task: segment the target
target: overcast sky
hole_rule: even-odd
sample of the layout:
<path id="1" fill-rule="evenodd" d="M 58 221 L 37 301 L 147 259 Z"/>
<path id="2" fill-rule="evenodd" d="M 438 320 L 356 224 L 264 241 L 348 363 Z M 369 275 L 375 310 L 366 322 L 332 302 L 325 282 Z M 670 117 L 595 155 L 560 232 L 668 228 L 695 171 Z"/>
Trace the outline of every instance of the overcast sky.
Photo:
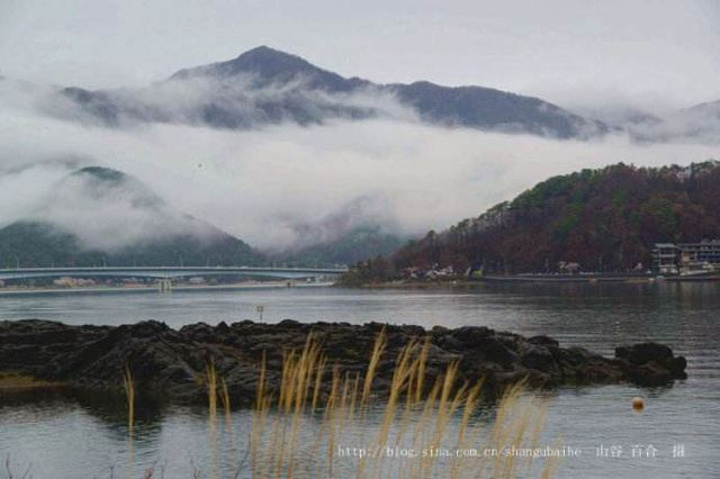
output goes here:
<path id="1" fill-rule="evenodd" d="M 636 104 L 664 103 L 679 107 L 720 99 L 720 0 L 611 0 L 605 1 L 557 0 L 533 1 L 383 0 L 343 1 L 211 0 L 66 0 L 60 1 L 0 0 L 0 74 L 20 79 L 94 88 L 143 85 L 166 77 L 180 68 L 228 59 L 261 44 L 297 54 L 322 67 L 349 76 L 360 76 L 381 82 L 406 82 L 423 79 L 449 85 L 476 84 L 540 96 L 564 105 L 587 102 L 632 100 Z"/>
<path id="2" fill-rule="evenodd" d="M 338 0 L 317 1 L 115 0 L 0 0 L 0 74 L 29 81 L 94 88 L 141 86 L 165 78 L 182 68 L 233 58 L 261 44 L 297 54 L 322 67 L 347 76 L 357 75 L 379 82 L 408 82 L 424 79 L 448 85 L 475 84 L 539 96 L 582 113 L 627 103 L 661 114 L 661 108 L 678 108 L 720 99 L 719 53 L 720 0 L 584 1 L 411 1 L 366 0 L 347 5 Z M 329 122 L 322 128 L 303 128 L 289 123 L 245 132 L 163 123 L 105 129 L 86 122 L 66 121 L 78 112 L 63 102 L 44 104 L 43 91 L 15 82 L 0 82 L 0 227 L 27 218 L 51 219 L 77 234 L 87 246 L 113 239 L 133 238 L 142 222 L 130 201 L 90 202 L 68 190 L 65 202 L 47 198 L 58 182 L 79 166 L 103 165 L 137 176 L 175 209 L 203 219 L 264 249 L 298 245 L 298 232 L 310 225 L 323 225 L 340 214 L 362 225 L 365 220 L 403 234 L 419 235 L 431 228 L 440 229 L 512 197 L 548 176 L 622 161 L 646 166 L 717 159 L 720 134 L 711 127 L 706 137 L 677 137 L 675 142 L 638 142 L 621 133 L 582 142 L 427 126 L 409 117 L 402 121 L 380 119 L 363 122 Z M 403 111 L 391 97 L 368 94 L 350 100 L 372 101 Z M 695 130 L 694 122 L 681 118 L 663 125 L 669 132 Z M 184 101 L 206 95 L 200 84 L 180 85 Z M 154 96 L 153 102 L 175 112 L 176 96 Z"/>

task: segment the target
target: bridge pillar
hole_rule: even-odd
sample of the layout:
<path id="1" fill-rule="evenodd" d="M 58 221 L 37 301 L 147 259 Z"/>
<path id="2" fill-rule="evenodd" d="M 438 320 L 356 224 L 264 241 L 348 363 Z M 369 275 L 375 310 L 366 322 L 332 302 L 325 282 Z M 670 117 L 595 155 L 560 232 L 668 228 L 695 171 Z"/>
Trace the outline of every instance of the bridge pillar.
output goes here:
<path id="1" fill-rule="evenodd" d="M 163 278 L 165 279 L 160 279 L 158 283 L 159 292 L 162 293 L 168 293 L 172 292 L 172 281 L 167 278 Z"/>

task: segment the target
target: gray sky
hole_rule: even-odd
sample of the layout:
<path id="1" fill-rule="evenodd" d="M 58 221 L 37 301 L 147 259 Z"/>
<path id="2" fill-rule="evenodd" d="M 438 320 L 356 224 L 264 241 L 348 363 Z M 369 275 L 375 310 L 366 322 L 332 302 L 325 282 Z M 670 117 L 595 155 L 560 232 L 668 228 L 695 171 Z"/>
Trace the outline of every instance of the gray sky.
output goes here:
<path id="1" fill-rule="evenodd" d="M 720 2 L 662 1 L 583 1 L 474 2 L 395 2 L 368 0 L 343 6 L 339 1 L 252 2 L 96 0 L 0 0 L 0 74 L 41 83 L 90 87 L 140 86 L 166 77 L 181 68 L 232 58 L 260 44 L 299 54 L 314 63 L 347 76 L 358 75 L 380 82 L 427 80 L 450 85 L 477 84 L 539 96 L 576 109 L 628 102 L 636 106 L 679 107 L 720 98 L 718 33 Z M 676 142 L 640 143 L 621 133 L 587 141 L 558 141 L 548 138 L 433 127 L 417 122 L 380 119 L 357 122 L 330 122 L 322 128 L 303 128 L 290 123 L 244 132 L 165 123 L 100 129 L 91 124 L 55 117 L 43 108 L 42 90 L 2 81 L 0 87 L 0 206 L 0 227 L 25 218 L 51 218 L 80 235 L 85 245 L 96 245 L 108 239 L 134 238 L 139 226 L 148 223 L 132 207 L 133 201 L 91 202 L 63 187 L 64 201 L 48 200 L 47 192 L 78 166 L 99 165 L 120 169 L 139 178 L 177 210 L 191 214 L 263 248 L 280 248 L 298 243 L 298 227 L 327 224 L 325 220 L 363 204 L 362 210 L 348 216 L 359 224 L 368 220 L 404 234 L 422 234 L 430 228 L 441 229 L 515 195 L 548 176 L 624 161 L 645 166 L 700 161 L 718 157 L 717 132 L 711 129 L 710 142 L 678 137 Z M 204 91 L 190 84 L 182 95 L 202 95 Z M 390 97 L 366 98 L 397 106 Z M 152 100 L 175 105 L 173 95 Z"/>
<path id="2" fill-rule="evenodd" d="M 138 86 L 167 77 L 180 68 L 233 58 L 244 51 L 262 44 L 297 54 L 322 67 L 350 76 L 356 75 L 380 82 L 408 81 L 427 79 L 444 85 L 475 84 L 539 96 L 569 106 L 602 101 L 618 102 L 629 101 L 637 105 L 682 107 L 720 98 L 720 0 L 627 0 L 462 1 L 312 0 L 297 1 L 141 0 L 0 0 L 0 75 L 39 82 L 90 87 Z"/>

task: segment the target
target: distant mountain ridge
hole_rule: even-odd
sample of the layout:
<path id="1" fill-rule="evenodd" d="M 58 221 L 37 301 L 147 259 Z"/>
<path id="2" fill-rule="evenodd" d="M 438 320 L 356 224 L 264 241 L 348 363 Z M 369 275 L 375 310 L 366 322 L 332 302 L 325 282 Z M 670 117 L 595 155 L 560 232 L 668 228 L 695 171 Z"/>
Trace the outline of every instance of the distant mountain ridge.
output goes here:
<path id="1" fill-rule="evenodd" d="M 678 140 L 714 144 L 720 143 L 720 100 L 698 104 L 681 110 L 661 118 L 650 117 L 649 121 L 640 122 L 627 126 L 626 130 L 634 138 L 642 141 L 659 142 Z"/>
<path id="2" fill-rule="evenodd" d="M 339 264 L 348 265 L 381 255 L 387 255 L 391 254 L 405 244 L 405 238 L 385 231 L 377 225 L 363 225 L 349 229 L 335 238 L 277 254 L 273 258 L 280 262 L 285 262 L 295 265 L 309 266 L 329 264 Z"/>
<path id="3" fill-rule="evenodd" d="M 47 198 L 48 209 L 0 228 L 0 267 L 134 265 L 141 266 L 196 265 L 235 265 L 258 264 L 266 259 L 241 240 L 213 226 L 184 214 L 171 211 L 163 200 L 134 178 L 116 170 L 94 166 L 80 169 L 70 174 L 56 186 Z M 84 216 L 77 208 L 66 213 L 78 222 L 69 221 L 63 214 L 73 203 L 82 208 L 99 208 L 96 214 Z M 92 228 L 100 228 L 90 234 L 102 237 L 89 244 L 84 238 Z M 137 209 L 123 217 L 112 214 L 127 208 Z M 121 243 L 113 244 L 113 236 L 126 235 Z M 86 224 L 95 221 L 103 225 Z"/>
<path id="4" fill-rule="evenodd" d="M 290 121 L 303 125 L 320 124 L 333 119 L 358 120 L 392 115 L 381 103 L 394 102 L 427 123 L 513 133 L 527 133 L 558 138 L 587 138 L 609 132 L 610 128 L 602 122 L 586 119 L 540 99 L 477 86 L 447 87 L 423 81 L 406 84 L 377 84 L 357 77 L 347 78 L 315 66 L 300 57 L 262 46 L 246 52 L 232 60 L 180 70 L 167 80 L 139 90 L 104 90 L 92 91 L 73 87 L 62 90 L 62 95 L 90 117 L 112 126 L 129 121 L 184 123 L 224 128 L 244 129 Z M 180 94 L 183 90 L 194 92 L 184 96 Z"/>
<path id="5" fill-rule="evenodd" d="M 347 265 L 370 257 L 393 252 L 403 244 L 403 240 L 380 227 L 366 224 L 354 226 L 355 209 L 344 209 L 329 218 L 326 223 L 306 225 L 296 244 L 285 250 L 264 252 L 254 249 L 242 240 L 192 216 L 171 209 L 165 201 L 136 178 L 114 169 L 90 165 L 73 171 L 52 186 L 39 210 L 28 213 L 26 217 L 0 227 L 0 267 L 97 266 L 105 265 L 144 266 L 219 266 L 259 265 L 274 263 L 295 266 L 309 266 Z"/>

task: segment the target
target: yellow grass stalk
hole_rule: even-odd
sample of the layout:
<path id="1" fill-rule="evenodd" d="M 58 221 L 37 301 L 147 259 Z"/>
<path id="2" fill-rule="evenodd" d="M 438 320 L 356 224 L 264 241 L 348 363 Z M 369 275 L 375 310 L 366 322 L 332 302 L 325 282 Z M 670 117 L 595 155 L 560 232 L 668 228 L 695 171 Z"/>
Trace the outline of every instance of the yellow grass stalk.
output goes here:
<path id="1" fill-rule="evenodd" d="M 264 460 L 259 451 L 266 433 L 265 417 L 270 408 L 270 400 L 265 392 L 266 374 L 264 357 L 261 368 L 251 442 L 253 478 L 268 477 L 332 477 L 336 476 L 335 457 L 341 435 L 356 430 L 356 413 L 361 413 L 357 420 L 362 432 L 367 429 L 364 419 L 372 394 L 372 385 L 380 359 L 386 349 L 387 339 L 384 327 L 376 339 L 368 368 L 363 377 L 347 372 L 343 376 L 338 365 L 333 365 L 329 394 L 321 394 L 327 362 L 314 338 L 308 336 L 303 351 L 284 353 L 280 385 L 269 441 Z M 403 446 L 409 439 L 415 451 L 431 448 L 436 451 L 452 439 L 456 449 L 483 449 L 478 444 L 483 436 L 487 447 L 500 450 L 513 445 L 517 448 L 534 447 L 539 442 L 544 409 L 522 397 L 524 383 L 508 387 L 495 409 L 495 422 L 487 429 L 472 421 L 478 406 L 482 383 L 458 385 L 459 363 L 455 361 L 449 364 L 444 374 L 437 378 L 424 398 L 430 340 L 426 338 L 421 347 L 417 340 L 411 340 L 397 356 L 388 394 L 380 409 L 381 421 L 376 430 L 377 437 L 370 446 L 384 451 L 393 433 L 396 445 Z M 438 457 L 407 459 L 394 458 L 388 467 L 384 453 L 376 457 L 361 457 L 353 474 L 357 477 L 438 477 Z M 516 478 L 526 458 L 497 456 L 484 461 L 480 459 L 442 458 L 450 464 L 444 475 L 451 478 L 479 477 Z M 312 442 L 303 449 L 299 437 L 309 417 L 314 417 L 318 407 L 324 409 Z M 325 450 L 325 464 L 313 462 L 319 450 Z M 448 437 L 453 418 L 458 418 L 455 438 Z M 553 471 L 553 464 L 547 463 L 542 477 L 549 477 Z M 298 462 L 300 448 L 309 461 Z M 412 435 L 407 435 L 412 422 Z"/>
<path id="2" fill-rule="evenodd" d="M 336 425 L 338 414 L 337 412 L 339 399 L 338 396 L 340 377 L 339 367 L 336 364 L 333 368 L 333 373 L 330 393 L 327 401 L 326 410 L 324 416 L 328 422 L 328 438 L 326 463 L 328 476 L 333 477 L 334 456 L 336 441 Z"/>
<path id="3" fill-rule="evenodd" d="M 431 339 L 428 335 L 424 341 L 422 349 L 419 355 L 418 361 L 417 380 L 415 384 L 415 389 L 414 400 L 416 403 L 420 402 L 423 391 L 427 359 L 431 343 Z"/>
<path id="4" fill-rule="evenodd" d="M 352 392 L 350 397 L 349 414 L 349 427 L 354 429 L 355 423 L 355 415 L 358 403 L 358 398 L 360 379 L 359 374 L 356 373 L 354 377 L 352 388 Z"/>
<path id="5" fill-rule="evenodd" d="M 212 457 L 211 462 L 212 473 L 213 477 L 219 477 L 218 443 L 217 436 L 217 416 L 218 380 L 216 368 L 211 359 L 206 363 L 206 385 L 207 389 L 209 413 L 208 418 L 209 424 L 211 455 Z"/>
<path id="6" fill-rule="evenodd" d="M 128 478 L 134 477 L 134 439 L 133 432 L 135 417 L 135 388 L 132 374 L 128 364 L 126 363 L 122 373 L 123 384 L 126 396 L 127 408 L 128 434 Z"/>
<path id="7" fill-rule="evenodd" d="M 370 359 L 363 385 L 363 391 L 361 399 L 361 407 L 367 406 L 367 402 L 370 396 L 373 379 L 375 374 L 381 357 L 386 347 L 387 340 L 386 335 L 386 326 L 384 325 L 381 330 L 376 339 Z"/>
<path id="8" fill-rule="evenodd" d="M 561 461 L 560 457 L 552 456 L 546 459 L 546 463 L 541 473 L 541 479 L 550 479 L 555 473 L 559 467 Z M 559 438 L 553 445 L 553 447 L 560 447 L 562 442 Z"/>
<path id="9" fill-rule="evenodd" d="M 452 398 L 452 391 L 456 380 L 459 363 L 453 361 L 448 366 L 443 378 L 440 390 L 440 398 L 434 416 L 434 431 L 429 446 L 430 450 L 437 450 L 440 446 L 445 433 L 448 421 L 454 414 L 465 395 L 467 385 L 463 385 Z M 429 474 L 432 473 L 436 457 L 432 456 L 420 458 L 421 477 L 425 477 Z"/>
<path id="10" fill-rule="evenodd" d="M 212 361 L 208 361 L 206 365 L 206 384 L 208 399 L 209 411 L 211 417 L 216 417 L 217 413 L 217 374 L 215 366 Z"/>
<path id="11" fill-rule="evenodd" d="M 122 371 L 123 380 L 123 384 L 126 396 L 128 427 L 129 434 L 132 434 L 134 424 L 135 408 L 135 389 L 132 374 L 127 363 Z"/>
<path id="12" fill-rule="evenodd" d="M 484 380 L 482 379 L 469 390 L 466 396 L 461 420 L 459 425 L 455 449 L 462 450 L 468 448 L 468 436 L 467 434 L 470 423 L 470 419 L 477 409 L 478 400 Z M 450 475 L 451 479 L 462 477 L 462 464 L 463 458 L 454 458 L 451 464 Z"/>
<path id="13" fill-rule="evenodd" d="M 220 396 L 225 416 L 226 428 L 226 432 L 231 435 L 232 427 L 232 420 L 231 407 L 230 396 L 227 384 L 224 378 L 220 378 L 220 383 L 221 387 Z"/>
<path id="14" fill-rule="evenodd" d="M 311 413 L 315 413 L 318 404 L 323 375 L 326 365 L 326 358 L 321 357 L 317 366 L 316 369 L 315 379 L 313 393 L 311 407 Z"/>
<path id="15" fill-rule="evenodd" d="M 408 379 L 413 373 L 414 366 L 411 362 L 411 355 L 416 343 L 416 340 L 411 340 L 401 351 L 396 362 L 396 366 L 392 377 L 389 394 L 385 407 L 384 417 L 376 444 L 381 450 L 387 447 L 391 425 L 394 423 L 397 413 L 397 405 Z M 383 463 L 384 455 L 381 455 L 376 464 L 375 472 L 377 477 L 382 477 Z"/>
<path id="16" fill-rule="evenodd" d="M 320 351 L 318 344 L 316 343 L 312 334 L 309 334 L 302 352 L 296 365 L 297 370 L 294 375 L 296 381 L 292 385 L 294 391 L 294 408 L 292 420 L 290 450 L 289 459 L 287 467 L 287 477 L 293 477 L 295 458 L 295 452 L 297 447 L 298 433 L 301 418 L 305 410 L 310 385 L 315 372 L 314 373 L 315 364 L 319 361 Z"/>
<path id="17" fill-rule="evenodd" d="M 220 395 L 224 412 L 226 434 L 229 442 L 230 464 L 233 464 L 233 474 L 234 472 L 234 465 L 235 451 L 234 436 L 232 424 L 232 415 L 230 395 L 227 383 L 223 377 L 220 381 L 221 388 Z"/>
<path id="18" fill-rule="evenodd" d="M 266 425 L 267 417 L 267 412 L 269 407 L 270 399 L 266 394 L 267 368 L 266 352 L 263 351 L 260 367 L 259 379 L 258 381 L 256 399 L 256 408 L 253 414 L 253 421 L 251 433 L 250 446 L 252 477 L 255 479 L 262 477 L 263 472 L 260 468 L 259 459 L 260 461 L 259 452 Z"/>

